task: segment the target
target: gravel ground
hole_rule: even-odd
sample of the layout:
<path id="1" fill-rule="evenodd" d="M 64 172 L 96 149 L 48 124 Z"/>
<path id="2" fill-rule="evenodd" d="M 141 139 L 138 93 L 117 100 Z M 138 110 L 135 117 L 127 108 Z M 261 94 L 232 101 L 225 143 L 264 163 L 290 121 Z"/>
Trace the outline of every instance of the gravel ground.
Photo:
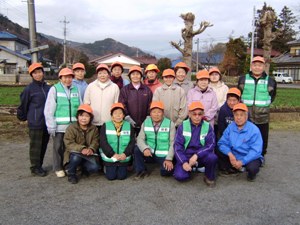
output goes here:
<path id="1" fill-rule="evenodd" d="M 218 177 L 216 188 L 212 189 L 206 187 L 202 180 L 204 175 L 196 172 L 190 181 L 182 183 L 175 181 L 172 177 L 166 178 L 160 177 L 158 168 L 151 166 L 152 170 L 151 175 L 140 181 L 133 180 L 133 174 L 125 181 L 107 181 L 102 174 L 81 178 L 78 184 L 74 185 L 68 183 L 67 178 L 57 178 L 51 170 L 52 141 L 50 142 L 46 156 L 44 166 L 49 171 L 49 175 L 43 178 L 31 176 L 29 169 L 28 140 L 26 135 L 9 141 L 1 137 L 0 156 L 0 224 L 129 224 L 237 224 L 264 224 L 281 225 L 300 224 L 300 158 L 299 145 L 300 131 L 270 131 L 269 152 L 266 159 L 266 166 L 262 168 L 255 182 L 247 182 L 245 172 L 236 177 Z"/>

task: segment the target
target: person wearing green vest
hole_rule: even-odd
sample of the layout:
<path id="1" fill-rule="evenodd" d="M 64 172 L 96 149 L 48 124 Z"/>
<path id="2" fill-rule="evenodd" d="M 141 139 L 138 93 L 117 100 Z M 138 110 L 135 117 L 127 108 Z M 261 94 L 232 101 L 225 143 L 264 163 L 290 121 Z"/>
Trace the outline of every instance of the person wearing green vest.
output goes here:
<path id="1" fill-rule="evenodd" d="M 160 164 L 160 172 L 161 176 L 169 176 L 173 174 L 173 164 L 174 150 L 173 148 L 175 132 L 175 124 L 168 118 L 164 117 L 164 106 L 163 102 L 157 101 L 153 101 L 150 106 L 150 116 L 147 117 L 141 126 L 141 130 L 137 138 L 137 145 L 134 150 L 135 164 L 136 175 L 135 179 L 138 180 L 143 178 L 149 174 L 145 165 L 145 161 Z"/>
<path id="2" fill-rule="evenodd" d="M 196 166 L 205 167 L 205 174 L 203 179 L 205 183 L 208 187 L 213 187 L 216 185 L 215 180 L 215 171 L 217 163 L 217 157 L 214 153 L 215 143 L 215 135 L 213 129 L 207 121 L 203 120 L 204 114 L 204 107 L 202 103 L 198 101 L 191 103 L 188 108 L 189 110 L 189 119 L 185 120 L 182 125 L 178 127 L 175 138 L 174 149 L 176 159 L 176 163 L 174 171 L 174 176 L 176 180 L 180 181 L 184 181 L 190 178 L 191 174 L 192 168 Z"/>
<path id="3" fill-rule="evenodd" d="M 100 131 L 100 152 L 102 160 L 105 167 L 105 175 L 108 180 L 116 180 L 114 179 L 122 180 L 127 178 L 127 167 L 131 162 L 131 157 L 135 143 L 135 133 L 133 128 L 130 123 L 124 120 L 125 114 L 125 109 L 122 103 L 114 103 L 111 107 L 111 120 L 104 123 Z"/>
<path id="4" fill-rule="evenodd" d="M 71 123 L 77 121 L 76 116 L 78 107 L 81 103 L 81 99 L 80 94 L 77 87 L 72 85 L 72 80 L 74 77 L 73 71 L 68 68 L 63 68 L 58 75 L 60 82 L 59 82 L 50 88 L 45 105 L 44 112 L 48 133 L 53 137 L 53 169 L 55 172 L 57 177 L 64 177 L 65 173 L 63 169 L 63 159 L 65 148 L 63 141 L 64 136 L 66 129 Z"/>
<path id="5" fill-rule="evenodd" d="M 87 104 L 83 104 L 78 107 L 76 118 L 77 118 L 77 122 L 70 124 L 66 130 L 64 137 L 64 142 L 66 149 L 64 156 L 64 165 L 67 171 L 68 177 L 68 181 L 73 184 L 75 184 L 78 182 L 78 178 L 76 174 L 77 169 L 80 165 L 82 173 L 88 175 L 91 173 L 97 173 L 100 167 L 99 164 L 98 152 L 99 144 L 99 132 L 96 126 L 92 125 L 93 115 L 93 111 L 91 107 Z"/>
<path id="6" fill-rule="evenodd" d="M 241 99 L 244 104 L 246 104 L 249 110 L 249 117 L 250 121 L 254 123 L 259 129 L 262 135 L 263 141 L 263 148 L 262 155 L 264 156 L 267 152 L 269 130 L 270 108 L 270 104 L 275 100 L 277 85 L 276 81 L 268 75 L 265 71 L 265 61 L 263 57 L 257 56 L 253 58 L 251 65 L 251 71 L 247 74 L 240 77 L 238 83 L 238 88 L 242 91 Z"/>

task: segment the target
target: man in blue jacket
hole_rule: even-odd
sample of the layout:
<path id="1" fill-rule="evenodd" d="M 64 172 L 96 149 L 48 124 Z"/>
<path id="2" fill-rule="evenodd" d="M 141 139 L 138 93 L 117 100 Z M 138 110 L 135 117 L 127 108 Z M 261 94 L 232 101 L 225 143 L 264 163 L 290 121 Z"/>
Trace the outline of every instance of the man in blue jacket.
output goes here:
<path id="1" fill-rule="evenodd" d="M 200 102 L 193 102 L 188 106 L 189 112 L 189 119 L 185 120 L 178 128 L 176 133 L 174 147 L 175 152 L 176 162 L 174 173 L 175 180 L 182 181 L 189 179 L 192 171 L 192 167 L 197 166 L 197 163 L 201 167 L 205 167 L 205 171 L 204 182 L 210 187 L 215 187 L 215 170 L 217 163 L 217 157 L 214 153 L 215 141 L 215 137 L 213 129 L 207 121 L 203 120 L 204 116 L 204 105 Z"/>
<path id="2" fill-rule="evenodd" d="M 29 73 L 33 80 L 23 91 L 20 96 L 21 103 L 17 110 L 17 116 L 19 120 L 24 121 L 28 120 L 29 133 L 30 141 L 29 152 L 31 167 L 30 167 L 32 175 L 42 176 L 40 177 L 46 176 L 46 171 L 42 167 L 44 157 L 49 139 L 49 136 L 45 122 L 44 112 L 44 108 L 48 93 L 50 88 L 44 80 L 44 73 L 43 66 L 39 63 L 33 63 L 28 67 Z"/>
<path id="3" fill-rule="evenodd" d="M 233 108 L 234 122 L 227 127 L 218 143 L 219 151 L 220 149 L 219 160 L 219 168 L 221 168 L 220 173 L 225 175 L 229 174 L 234 170 L 238 171 L 245 167 L 248 173 L 247 177 L 248 181 L 254 181 L 261 165 L 263 159 L 262 152 L 263 143 L 261 134 L 259 129 L 252 122 L 248 121 L 248 109 L 246 105 L 242 103 L 237 103 Z"/>

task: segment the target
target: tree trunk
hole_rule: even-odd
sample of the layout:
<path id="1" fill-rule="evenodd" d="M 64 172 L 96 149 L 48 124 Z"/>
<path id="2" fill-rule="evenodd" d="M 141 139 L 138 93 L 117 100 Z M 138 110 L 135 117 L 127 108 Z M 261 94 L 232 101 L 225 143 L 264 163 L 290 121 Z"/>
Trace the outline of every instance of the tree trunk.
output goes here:
<path id="1" fill-rule="evenodd" d="M 190 12 L 185 14 L 181 14 L 180 16 L 184 21 L 185 27 L 181 31 L 184 42 L 183 41 L 184 46 L 182 49 L 181 45 L 182 45 L 181 41 L 178 43 L 171 41 L 170 44 L 174 47 L 179 51 L 180 51 L 183 57 L 183 61 L 191 68 L 192 68 L 192 59 L 193 41 L 193 37 L 203 32 L 208 27 L 212 26 L 214 25 L 206 21 L 202 21 L 200 25 L 199 29 L 198 29 L 194 31 L 193 29 L 195 17 L 193 13 Z M 188 77 L 190 80 L 190 73 Z"/>

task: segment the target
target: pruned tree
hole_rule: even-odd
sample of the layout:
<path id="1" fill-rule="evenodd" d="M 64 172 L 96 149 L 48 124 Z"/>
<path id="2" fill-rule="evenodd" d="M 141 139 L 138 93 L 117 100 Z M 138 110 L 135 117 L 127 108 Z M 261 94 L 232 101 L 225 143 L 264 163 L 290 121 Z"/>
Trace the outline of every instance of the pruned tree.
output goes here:
<path id="1" fill-rule="evenodd" d="M 200 22 L 200 27 L 196 30 L 193 29 L 194 24 L 195 16 L 193 13 L 189 12 L 185 14 L 181 14 L 180 16 L 184 21 L 185 27 L 181 30 L 181 34 L 184 42 L 179 41 L 178 43 L 171 41 L 170 44 L 177 49 L 181 53 L 183 57 L 183 61 L 189 66 L 191 67 L 192 63 L 192 57 L 193 41 L 193 37 L 205 31 L 206 28 L 214 25 L 209 22 L 205 21 Z M 183 48 L 182 46 L 183 43 Z"/>
<path id="2" fill-rule="evenodd" d="M 266 66 L 265 70 L 268 75 L 269 72 L 271 57 L 272 46 L 271 42 L 278 36 L 280 35 L 281 31 L 282 30 L 272 31 L 272 29 L 273 25 L 277 18 L 275 13 L 274 10 L 268 9 L 264 11 L 262 16 L 260 20 L 260 25 L 263 29 L 263 35 L 264 33 L 263 40 L 263 45 L 264 55 L 263 55 L 266 61 Z"/>

